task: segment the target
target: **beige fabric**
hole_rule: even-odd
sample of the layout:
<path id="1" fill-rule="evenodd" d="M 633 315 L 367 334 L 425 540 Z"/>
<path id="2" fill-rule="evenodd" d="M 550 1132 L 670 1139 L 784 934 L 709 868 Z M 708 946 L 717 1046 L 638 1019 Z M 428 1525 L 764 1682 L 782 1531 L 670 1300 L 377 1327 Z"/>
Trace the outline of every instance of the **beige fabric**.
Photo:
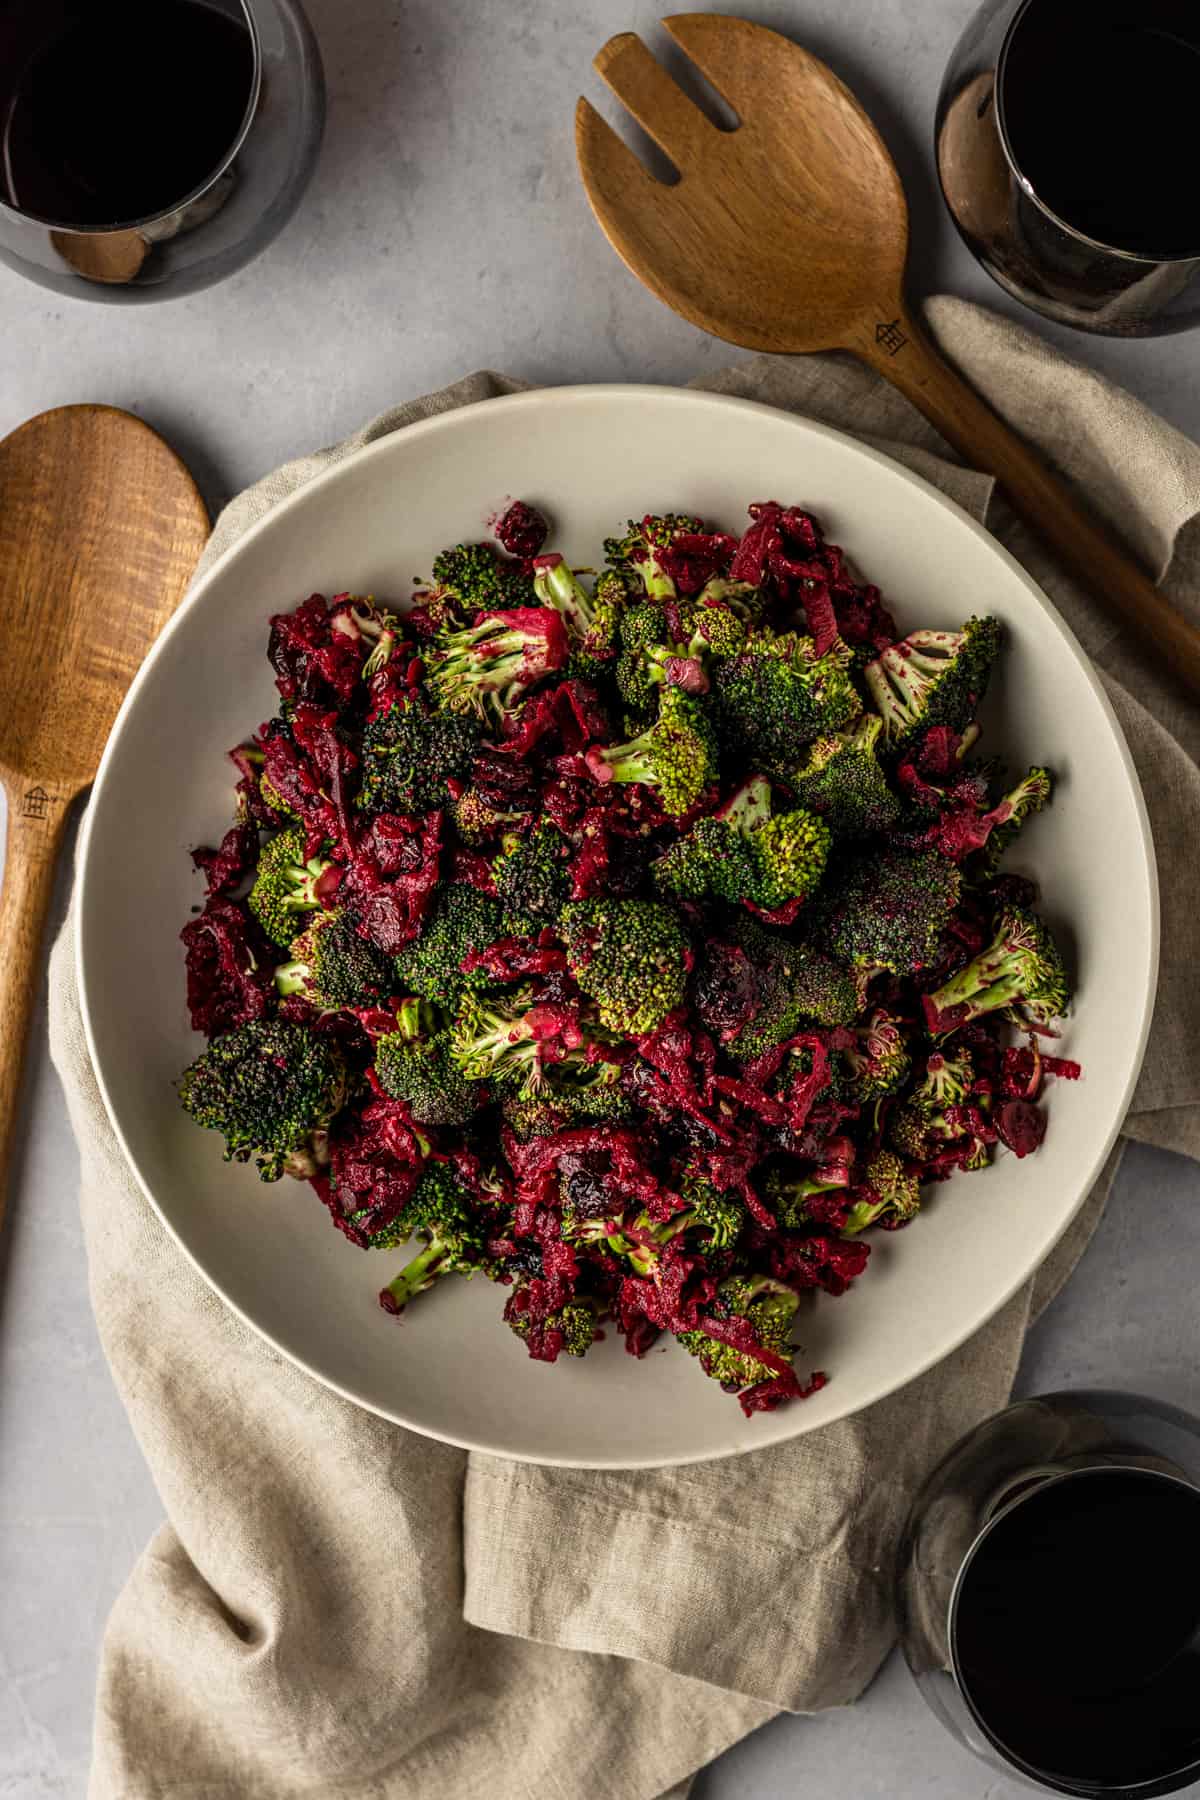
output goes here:
<path id="1" fill-rule="evenodd" d="M 653 1800 L 683 1800 L 691 1772 L 779 1708 L 810 1710 L 853 1700 L 889 1647 L 888 1564 L 901 1516 L 918 1478 L 962 1431 L 1006 1400 L 1030 1314 L 1053 1295 L 1096 1225 L 1120 1149 L 1074 1227 L 1033 1282 L 948 1362 L 865 1414 L 788 1445 L 707 1467 L 634 1475 L 541 1470 L 463 1454 L 394 1429 L 326 1392 L 259 1342 L 204 1286 L 167 1238 L 127 1174 L 102 1111 L 83 1041 L 67 935 L 53 953 L 51 1034 L 83 1160 L 82 1205 L 96 1315 L 115 1377 L 169 1514 L 116 1605 L 103 1645 L 92 1791 L 97 1800 L 318 1800 Z M 1200 451 L 1137 404 L 999 319 L 957 301 L 935 301 L 930 323 L 949 354 L 1019 426 L 1083 484 L 1192 612 L 1200 607 Z M 988 519 L 1046 585 L 1104 669 L 1139 765 L 1163 858 L 1163 995 L 1128 1135 L 1200 1156 L 1200 1012 L 1192 974 L 1200 957 L 1200 920 L 1187 857 L 1200 829 L 1200 722 L 997 505 Z M 884 444 L 982 517 L 991 484 L 957 465 L 906 403 L 857 366 L 831 358 L 743 364 L 708 385 L 821 417 Z M 347 444 L 282 469 L 229 506 L 214 532 L 213 555 L 277 500 L 354 446 L 433 412 L 480 401 L 515 384 L 482 374 L 384 415 Z"/>

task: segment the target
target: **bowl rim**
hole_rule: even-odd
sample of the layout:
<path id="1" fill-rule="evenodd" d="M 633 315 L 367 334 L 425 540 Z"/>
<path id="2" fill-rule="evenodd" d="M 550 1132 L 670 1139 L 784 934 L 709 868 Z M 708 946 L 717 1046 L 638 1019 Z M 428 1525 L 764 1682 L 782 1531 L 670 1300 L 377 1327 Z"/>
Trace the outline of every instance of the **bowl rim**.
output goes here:
<path id="1" fill-rule="evenodd" d="M 962 1346 L 1000 1312 L 1045 1261 L 1078 1216 L 1119 1135 L 1143 1064 L 1154 1008 L 1159 965 L 1161 917 L 1157 862 L 1144 793 L 1124 732 L 1098 674 L 1057 607 L 1012 553 L 966 510 L 928 480 L 873 445 L 807 415 L 735 396 L 658 384 L 600 383 L 563 385 L 492 396 L 390 430 L 356 448 L 270 507 L 199 574 L 151 649 L 128 690 L 105 745 L 81 825 L 74 906 L 73 945 L 84 1035 L 97 1086 L 125 1163 L 162 1225 L 205 1283 L 260 1340 L 339 1397 L 422 1437 L 517 1462 L 549 1467 L 634 1470 L 686 1466 L 769 1448 L 851 1417 L 915 1381 Z M 1058 633 L 1064 649 L 1082 672 L 1107 722 L 1129 781 L 1143 854 L 1149 913 L 1145 991 L 1132 1059 L 1116 1116 L 1090 1166 L 1080 1172 L 1078 1192 L 1053 1236 L 966 1329 L 955 1330 L 898 1379 L 883 1375 L 859 1401 L 807 1425 L 801 1404 L 786 1410 L 793 1429 L 767 1441 L 748 1435 L 743 1442 L 664 1456 L 584 1458 L 522 1452 L 505 1445 L 433 1430 L 337 1381 L 281 1342 L 232 1299 L 187 1246 L 154 1193 L 128 1143 L 109 1092 L 97 1046 L 90 1001 L 84 925 L 91 913 L 93 800 L 105 784 L 116 743 L 181 621 L 203 604 L 206 594 L 259 536 L 278 527 L 314 493 L 353 477 L 360 466 L 393 452 L 397 438 L 419 439 L 463 428 L 479 407 L 491 412 L 556 411 L 594 399 L 735 411 L 785 420 L 801 432 L 832 441 L 888 471 L 973 533 L 1015 576 Z"/>

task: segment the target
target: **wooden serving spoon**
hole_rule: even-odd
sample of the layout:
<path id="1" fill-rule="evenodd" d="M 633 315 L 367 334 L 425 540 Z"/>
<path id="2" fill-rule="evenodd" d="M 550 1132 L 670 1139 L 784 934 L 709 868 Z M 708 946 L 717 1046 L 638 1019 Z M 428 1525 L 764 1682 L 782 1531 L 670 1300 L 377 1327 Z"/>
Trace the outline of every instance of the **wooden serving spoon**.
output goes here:
<path id="1" fill-rule="evenodd" d="M 209 532 L 207 511 L 188 470 L 157 434 L 135 417 L 111 407 L 77 404 L 42 413 L 0 443 L 0 772 L 8 807 L 7 849 L 0 892 L 0 1221 L 28 1019 L 40 970 L 40 946 L 68 809 L 92 779 L 119 705 L 145 654 L 182 597 Z"/>
<path id="2" fill-rule="evenodd" d="M 585 99 L 578 101 L 575 142 L 585 189 L 600 225 L 629 268 L 667 305 L 709 333 L 756 351 L 794 353 L 849 350 L 892 382 L 973 465 L 997 475 L 1014 507 L 1123 625 L 1152 642 L 1174 672 L 1200 695 L 1200 634 L 1162 596 L 1114 535 L 1079 503 L 1036 453 L 946 363 L 904 301 L 909 219 L 903 186 L 885 146 L 857 100 L 823 63 L 790 40 L 739 18 L 693 12 L 663 20 L 664 28 L 739 117 L 737 129 L 723 131 L 692 103 L 633 32 L 612 37 L 594 60 L 602 79 L 679 171 L 675 186 L 658 181 Z"/>

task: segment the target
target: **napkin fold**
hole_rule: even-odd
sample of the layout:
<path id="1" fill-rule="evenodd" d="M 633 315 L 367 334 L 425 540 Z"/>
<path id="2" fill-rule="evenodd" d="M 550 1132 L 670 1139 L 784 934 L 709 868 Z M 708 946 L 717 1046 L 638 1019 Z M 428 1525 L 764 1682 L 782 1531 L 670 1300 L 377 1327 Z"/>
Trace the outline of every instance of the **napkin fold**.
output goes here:
<path id="1" fill-rule="evenodd" d="M 958 1436 L 1007 1400 L 1028 1322 L 1064 1282 L 1097 1222 L 1120 1159 L 1120 1144 L 1069 1232 L 1025 1289 L 945 1362 L 870 1410 L 798 1440 L 714 1465 L 636 1473 L 547 1470 L 451 1449 L 385 1423 L 325 1390 L 250 1333 L 194 1273 L 132 1181 L 106 1119 L 83 1040 L 69 923 L 51 957 L 51 1040 L 82 1158 L 81 1207 L 99 1335 L 168 1514 L 115 1606 L 101 1651 L 91 1795 L 102 1800 L 368 1800 L 683 1800 L 692 1772 L 780 1709 L 807 1711 L 850 1702 L 870 1680 L 890 1645 L 889 1564 L 902 1517 L 919 1479 Z M 1050 593 L 1101 670 L 1142 778 L 1159 853 L 1164 946 L 1155 1029 L 1124 1135 L 1200 1157 L 1200 911 L 1193 899 L 1192 851 L 1200 835 L 1200 710 L 1188 704 L 1013 518 L 985 476 L 963 466 L 905 401 L 862 367 L 838 357 L 749 361 L 697 386 L 764 401 L 832 423 L 886 449 L 986 521 Z M 944 297 L 929 304 L 929 326 L 952 362 L 1108 516 L 1181 607 L 1200 621 L 1200 450 L 1133 399 L 987 311 Z M 216 523 L 209 561 L 273 504 L 356 447 L 422 418 L 510 391 L 522 384 L 486 372 L 384 414 L 342 445 L 283 467 L 232 502 Z"/>

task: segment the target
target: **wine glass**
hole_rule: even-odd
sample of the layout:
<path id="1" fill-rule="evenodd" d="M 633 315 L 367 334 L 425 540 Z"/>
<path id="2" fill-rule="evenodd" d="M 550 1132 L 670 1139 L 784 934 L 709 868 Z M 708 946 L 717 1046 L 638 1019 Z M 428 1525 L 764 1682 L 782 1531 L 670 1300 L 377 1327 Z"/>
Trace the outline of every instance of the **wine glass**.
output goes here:
<path id="1" fill-rule="evenodd" d="M 312 174 L 324 126 L 325 96 L 320 50 L 298 0 L 104 0 L 0 0 L 0 261 L 44 286 L 77 297 L 131 304 L 188 294 L 225 278 L 263 249 L 290 218 Z M 92 129 L 92 109 L 108 129 Z"/>
<path id="2" fill-rule="evenodd" d="M 1088 0 L 1085 6 L 1061 0 L 985 0 L 968 24 L 953 53 L 938 99 L 935 130 L 936 161 L 944 198 L 960 235 L 987 272 L 1009 293 L 1046 317 L 1099 334 L 1141 336 L 1179 331 L 1200 323 L 1200 211 L 1192 179 L 1194 119 L 1200 96 L 1200 12 L 1190 0 Z"/>
<path id="3" fill-rule="evenodd" d="M 897 1554 L 896 1601 L 901 1647 L 924 1698 L 954 1735 L 984 1761 L 1042 1791 L 1094 1800 L 1144 1800 L 1181 1791 L 1200 1779 L 1200 1424 L 1176 1409 L 1128 1394 L 1079 1390 L 1019 1402 L 969 1432 L 934 1471 L 915 1501 Z"/>

